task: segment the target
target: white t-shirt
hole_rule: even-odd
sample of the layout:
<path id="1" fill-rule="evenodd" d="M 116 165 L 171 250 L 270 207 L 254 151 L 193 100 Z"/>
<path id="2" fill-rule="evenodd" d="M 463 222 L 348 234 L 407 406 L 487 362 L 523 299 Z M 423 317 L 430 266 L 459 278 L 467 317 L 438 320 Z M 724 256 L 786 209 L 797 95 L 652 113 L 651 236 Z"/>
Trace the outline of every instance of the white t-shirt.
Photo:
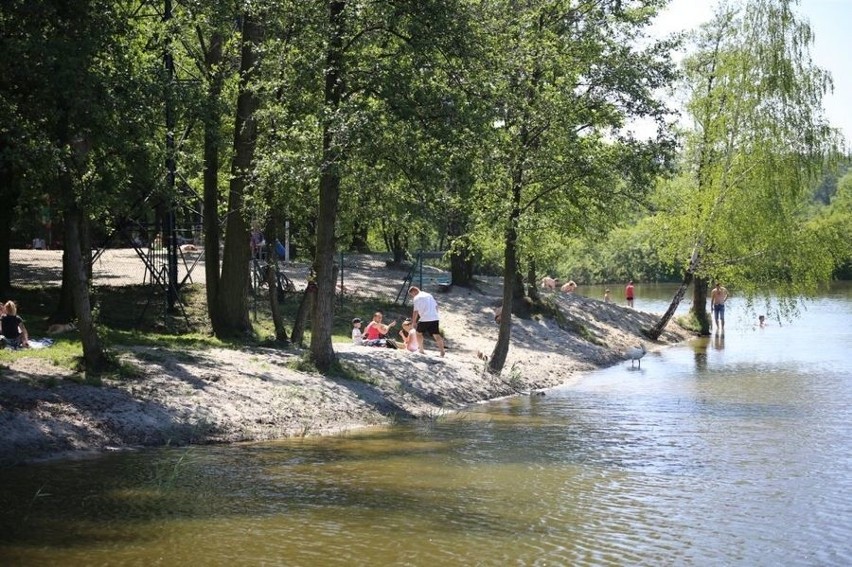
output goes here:
<path id="1" fill-rule="evenodd" d="M 426 322 L 439 320 L 438 306 L 436 301 L 432 295 L 421 290 L 413 299 L 413 309 L 418 312 L 419 316 L 418 321 L 422 321 Z"/>
<path id="2" fill-rule="evenodd" d="M 353 328 L 352 333 L 352 340 L 353 344 L 358 345 L 362 345 L 363 341 L 362 332 L 360 328 Z"/>

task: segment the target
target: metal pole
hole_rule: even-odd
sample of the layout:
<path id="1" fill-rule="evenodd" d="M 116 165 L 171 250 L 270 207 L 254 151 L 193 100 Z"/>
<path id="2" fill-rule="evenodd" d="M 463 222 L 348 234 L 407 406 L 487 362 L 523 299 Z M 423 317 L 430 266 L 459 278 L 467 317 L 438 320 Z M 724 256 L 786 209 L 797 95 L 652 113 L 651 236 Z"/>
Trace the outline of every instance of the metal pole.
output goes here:
<path id="1" fill-rule="evenodd" d="M 167 196 L 168 194 L 170 201 L 165 221 L 164 234 L 166 241 L 168 269 L 168 288 L 167 295 L 168 309 L 173 310 L 177 300 L 178 270 L 176 227 L 176 221 L 174 207 L 174 193 L 176 172 L 175 153 L 175 140 L 174 135 L 175 121 L 172 97 L 172 93 L 174 74 L 174 64 L 170 39 L 167 39 L 164 57 L 164 64 L 167 74 L 167 86 L 165 102 L 166 138 Z M 172 0 L 165 0 L 163 21 L 167 23 L 172 19 Z"/>
<path id="2" fill-rule="evenodd" d="M 288 219 L 285 223 L 285 241 L 284 245 L 285 253 L 285 258 L 284 256 L 285 263 L 289 263 L 290 257 L 290 223 Z"/>

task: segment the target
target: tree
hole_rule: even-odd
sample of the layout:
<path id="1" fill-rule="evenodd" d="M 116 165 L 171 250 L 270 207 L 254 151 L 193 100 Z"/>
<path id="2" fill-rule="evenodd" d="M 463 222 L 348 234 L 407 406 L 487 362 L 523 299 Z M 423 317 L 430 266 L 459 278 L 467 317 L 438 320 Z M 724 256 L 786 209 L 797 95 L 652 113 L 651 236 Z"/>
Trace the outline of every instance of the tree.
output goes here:
<path id="1" fill-rule="evenodd" d="M 622 2 L 575 1 L 481 3 L 482 38 L 488 38 L 481 55 L 490 74 L 484 84 L 492 85 L 492 136 L 485 145 L 483 173 L 476 198 L 485 225 L 501 227 L 503 244 L 503 310 L 498 339 L 488 365 L 491 372 L 500 373 L 508 353 L 512 323 L 508 313 L 526 308 L 520 257 L 527 254 L 527 280 L 535 280 L 535 239 L 560 222 L 564 234 L 581 234 L 590 227 L 603 227 L 619 219 L 626 203 L 644 194 L 652 176 L 664 166 L 672 145 L 662 136 L 654 140 L 635 140 L 627 124 L 630 118 L 646 117 L 661 124 L 666 112 L 654 92 L 672 80 L 667 42 L 640 47 L 636 40 L 663 2 L 651 0 L 624 6 Z"/>
<path id="2" fill-rule="evenodd" d="M 250 227 L 246 217 L 245 196 L 251 185 L 254 167 L 254 156 L 257 134 L 256 113 L 260 103 L 259 97 L 254 93 L 262 31 L 262 27 L 254 14 L 249 8 L 241 16 L 241 43 L 239 92 L 236 105 L 233 151 L 225 233 L 225 243 L 222 258 L 222 269 L 216 289 L 216 300 L 210 307 L 214 333 L 219 337 L 252 335 L 253 331 L 248 313 L 248 298 L 250 254 L 249 241 Z M 218 240 L 218 233 L 208 234 L 207 238 Z"/>
<path id="3" fill-rule="evenodd" d="M 327 370 L 335 360 L 331 339 L 334 311 L 335 267 L 341 187 L 352 170 L 351 159 L 381 125 L 370 119 L 378 115 L 407 117 L 416 125 L 418 114 L 413 110 L 425 105 L 421 99 L 408 100 L 406 92 L 435 93 L 446 83 L 446 75 L 435 71 L 440 62 L 456 58 L 464 43 L 466 18 L 461 1 L 371 2 L 332 0 L 327 3 L 327 17 L 323 42 L 323 100 L 319 115 L 321 142 L 316 248 L 313 265 L 317 286 L 311 323 L 310 357 L 319 369 Z M 417 88 L 428 82 L 433 82 L 430 89 Z"/>
<path id="4" fill-rule="evenodd" d="M 835 269 L 835 277 L 842 279 L 852 279 L 852 241 L 849 237 L 849 228 L 852 224 L 852 172 L 849 172 L 838 181 L 836 192 L 832 197 L 828 207 L 821 208 L 815 216 L 808 221 L 808 226 L 817 236 L 818 245 L 827 250 L 831 255 Z"/>
<path id="5" fill-rule="evenodd" d="M 3 5 L 4 53 L 11 59 L 3 65 L 2 99 L 10 104 L 3 116 L 21 120 L 14 130 L 3 128 L 5 157 L 11 190 L 32 202 L 43 202 L 46 195 L 61 207 L 64 230 L 63 283 L 64 317 L 77 316 L 87 371 L 98 372 L 108 362 L 92 314 L 89 285 L 91 268 L 90 226 L 124 197 L 134 175 L 151 167 L 145 152 L 134 149 L 137 140 L 149 132 L 152 80 L 139 70 L 148 62 L 135 43 L 137 39 L 122 10 L 106 10 L 99 0 L 71 3 L 48 0 L 10 2 Z M 29 140 L 7 144 L 4 133 L 16 131 L 29 133 Z M 29 170 L 27 176 L 17 174 Z"/>
<path id="6" fill-rule="evenodd" d="M 815 234 L 801 220 L 811 186 L 834 151 L 837 135 L 822 118 L 822 98 L 831 85 L 829 75 L 812 63 L 808 51 L 814 37 L 808 25 L 795 16 L 792 0 L 749 0 L 721 5 L 713 20 L 697 31 L 695 51 L 685 60 L 684 73 L 689 98 L 686 109 L 694 128 L 688 133 L 680 189 L 669 186 L 668 202 L 657 217 L 658 228 L 666 234 L 672 253 L 688 259 L 684 266 L 682 282 L 667 311 L 648 335 L 655 340 L 662 332 L 694 279 L 692 312 L 704 333 L 710 332 L 706 309 L 707 285 L 711 278 L 723 280 L 726 286 L 749 297 L 777 292 L 782 307 L 796 296 L 812 292 L 816 284 L 830 277 L 825 250 L 815 245 Z"/>

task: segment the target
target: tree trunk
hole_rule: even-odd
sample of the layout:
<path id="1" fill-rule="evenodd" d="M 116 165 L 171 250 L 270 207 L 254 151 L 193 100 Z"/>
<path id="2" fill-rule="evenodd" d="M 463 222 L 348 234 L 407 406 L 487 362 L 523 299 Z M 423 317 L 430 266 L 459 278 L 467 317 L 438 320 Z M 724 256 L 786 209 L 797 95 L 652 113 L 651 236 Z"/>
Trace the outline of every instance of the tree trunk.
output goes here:
<path id="1" fill-rule="evenodd" d="M 87 281 L 90 282 L 93 280 L 93 266 L 92 261 L 93 257 L 92 252 L 93 247 L 92 242 L 92 236 L 91 223 L 87 217 L 81 216 L 79 223 L 79 234 L 81 255 Z"/>
<path id="2" fill-rule="evenodd" d="M 69 243 L 66 236 L 63 241 L 62 270 L 62 279 L 57 306 L 49 318 L 50 323 L 66 322 L 74 319 L 74 306 L 71 283 L 71 267 L 68 248 Z M 65 226 L 64 232 L 67 237 L 68 230 Z"/>
<path id="3" fill-rule="evenodd" d="M 370 253 L 370 248 L 368 242 L 368 235 L 369 223 L 361 220 L 355 220 L 353 223 L 352 238 L 350 246 L 350 250 L 359 253 Z"/>
<path id="4" fill-rule="evenodd" d="M 457 250 L 451 243 L 450 250 L 451 248 L 450 258 L 451 276 L 453 284 L 465 287 L 471 284 L 473 277 L 473 261 L 467 251 L 463 251 Z"/>
<path id="5" fill-rule="evenodd" d="M 8 163 L 6 159 L 1 159 L 0 164 L 0 194 L 4 206 L 0 208 L 0 293 L 7 294 L 11 288 L 10 254 L 11 242 L 11 230 L 19 195 L 19 191 L 15 187 L 15 175 L 12 169 L 12 165 Z M 0 143 L 0 151 L 6 148 L 6 144 Z"/>
<path id="6" fill-rule="evenodd" d="M 330 35 L 326 54 L 322 151 L 322 161 L 320 177 L 316 250 L 314 264 L 317 286 L 316 298 L 313 306 L 312 329 L 310 357 L 320 371 L 328 371 L 336 360 L 331 339 L 336 289 L 334 262 L 336 249 L 335 228 L 338 213 L 340 184 L 340 168 L 344 159 L 334 132 L 344 88 L 344 9 L 347 3 L 342 0 L 332 0 L 328 2 Z"/>
<path id="7" fill-rule="evenodd" d="M 284 326 L 283 319 L 280 309 L 278 298 L 277 263 L 273 260 L 275 253 L 274 244 L 269 243 L 267 247 L 267 258 L 270 259 L 267 263 L 265 278 L 268 286 L 269 294 L 270 307 L 275 330 L 275 340 L 280 341 L 285 343 L 289 341 L 286 330 Z"/>
<path id="8" fill-rule="evenodd" d="M 11 271 L 10 254 L 11 244 L 10 240 L 11 232 L 11 220 L 7 214 L 0 213 L 0 295 L 7 296 L 11 289 Z M 8 208 L 3 207 L 5 213 Z"/>
<path id="9" fill-rule="evenodd" d="M 0 198 L 4 204 L 0 209 L 0 292 L 5 296 L 12 287 L 12 274 L 9 259 L 9 251 L 12 246 L 12 222 L 15 218 L 15 213 L 20 195 L 20 188 L 16 182 L 16 167 L 12 164 L 10 158 L 4 157 L 14 149 L 14 143 L 7 143 L 6 139 L 0 139 L 0 156 L 4 156 L 0 160 Z M 47 242 L 48 248 L 51 242 Z"/>
<path id="10" fill-rule="evenodd" d="M 654 327 L 647 331 L 646 336 L 653 340 L 657 340 L 664 330 L 676 311 L 688 288 L 693 279 L 693 275 L 691 271 L 686 271 L 682 282 L 674 296 L 668 308 Z"/>
<path id="11" fill-rule="evenodd" d="M 60 182 L 65 196 L 66 204 L 64 213 L 65 221 L 65 255 L 67 266 L 68 285 L 73 300 L 73 304 L 82 345 L 85 367 L 87 371 L 96 374 L 106 367 L 107 360 L 95 327 L 92 316 L 86 265 L 81 250 L 81 235 L 80 228 L 82 217 L 73 195 L 69 174 L 63 173 Z"/>
<path id="12" fill-rule="evenodd" d="M 404 233 L 396 229 L 394 229 L 390 235 L 389 239 L 391 244 L 390 248 L 392 252 L 394 266 L 400 266 L 405 256 L 406 251 Z"/>
<path id="13" fill-rule="evenodd" d="M 218 33 L 214 33 L 211 38 L 209 51 L 205 55 L 206 70 L 210 73 L 204 120 L 203 141 L 203 158 L 204 162 L 203 181 L 203 214 L 204 250 L 207 305 L 212 328 L 221 328 L 223 324 L 217 302 L 220 272 L 220 219 L 218 210 L 219 202 L 218 174 L 219 166 L 219 145 L 221 133 L 221 121 L 218 109 L 218 102 L 223 87 L 223 77 L 218 68 L 222 60 L 222 38 Z"/>
<path id="14" fill-rule="evenodd" d="M 256 112 L 260 102 L 252 89 L 258 61 L 256 48 L 261 39 L 262 29 L 254 20 L 251 14 L 245 13 L 242 22 L 242 47 L 240 69 L 240 80 L 234 138 L 234 155 L 232 163 L 225 240 L 217 299 L 218 329 L 215 325 L 217 318 L 213 318 L 214 332 L 218 338 L 250 335 L 253 331 L 249 316 L 248 294 L 250 281 L 250 228 L 244 213 L 244 197 L 251 178 L 257 135 Z"/>
<path id="15" fill-rule="evenodd" d="M 513 177 L 512 209 L 507 224 L 504 236 L 504 259 L 503 282 L 502 313 L 499 325 L 498 338 L 488 364 L 488 371 L 493 374 L 500 374 L 506 362 L 510 342 L 512 322 L 511 312 L 515 294 L 516 280 L 518 276 L 517 263 L 517 245 L 518 237 L 517 228 L 520 216 L 521 178 L 521 172 L 517 171 Z"/>
<path id="16" fill-rule="evenodd" d="M 302 296 L 295 318 L 291 338 L 292 343 L 302 347 L 304 346 L 304 333 L 308 315 L 313 309 L 313 305 L 315 300 L 317 287 L 315 281 L 309 280 L 305 291 Z"/>
<path id="17" fill-rule="evenodd" d="M 539 303 L 541 299 L 540 297 L 537 279 L 537 269 L 535 260 L 531 259 L 529 263 L 527 278 L 527 293 L 531 301 L 535 303 Z"/>
<path id="18" fill-rule="evenodd" d="M 691 308 L 691 312 L 693 316 L 699 324 L 699 334 L 704 335 L 709 335 L 711 328 L 711 319 L 706 308 L 708 295 L 707 291 L 709 284 L 708 279 L 703 277 L 697 277 L 694 279 L 693 292 L 693 303 Z"/>
<path id="19" fill-rule="evenodd" d="M 685 294 L 688 287 L 692 282 L 701 262 L 701 251 L 703 248 L 703 240 L 699 239 L 697 243 L 694 245 L 689 264 L 685 272 L 682 283 L 675 294 L 669 307 L 654 327 L 645 333 L 651 340 L 657 340 L 676 311 Z"/>

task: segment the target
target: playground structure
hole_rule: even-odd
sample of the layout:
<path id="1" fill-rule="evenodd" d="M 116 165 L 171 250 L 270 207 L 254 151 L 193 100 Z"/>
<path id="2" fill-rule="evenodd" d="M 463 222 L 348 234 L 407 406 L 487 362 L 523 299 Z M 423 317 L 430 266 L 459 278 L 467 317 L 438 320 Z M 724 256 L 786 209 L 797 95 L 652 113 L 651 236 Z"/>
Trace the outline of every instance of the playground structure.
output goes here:
<path id="1" fill-rule="evenodd" d="M 100 248 L 96 249 L 91 260 L 93 265 L 99 261 L 115 241 L 126 243 L 134 250 L 144 267 L 141 284 L 149 286 L 150 291 L 143 309 L 139 316 L 139 321 L 143 320 L 156 291 L 162 291 L 166 298 L 164 321 L 169 313 L 181 312 L 188 329 L 190 325 L 179 291 L 188 282 L 193 284 L 192 273 L 203 259 L 203 248 L 196 245 L 201 239 L 201 224 L 197 225 L 183 231 L 186 235 L 182 236 L 174 224 L 175 214 L 168 214 L 162 223 L 149 223 L 134 219 L 124 218 L 119 220 Z M 164 243 L 161 229 L 169 229 Z M 142 202 L 148 201 L 148 196 Z M 141 237 L 148 234 L 148 238 Z"/>
<path id="2" fill-rule="evenodd" d="M 409 271 L 403 280 L 402 284 L 396 297 L 395 302 L 405 306 L 408 298 L 408 291 L 413 285 L 417 285 L 420 289 L 424 289 L 424 283 L 437 286 L 438 290 L 442 292 L 449 292 L 452 288 L 452 279 L 451 275 L 441 272 L 436 268 L 424 265 L 424 258 L 442 258 L 445 252 L 429 252 L 419 251 Z M 427 271 L 426 277 L 424 279 L 424 266 Z M 433 275 L 428 275 L 428 272 L 434 270 Z"/>

